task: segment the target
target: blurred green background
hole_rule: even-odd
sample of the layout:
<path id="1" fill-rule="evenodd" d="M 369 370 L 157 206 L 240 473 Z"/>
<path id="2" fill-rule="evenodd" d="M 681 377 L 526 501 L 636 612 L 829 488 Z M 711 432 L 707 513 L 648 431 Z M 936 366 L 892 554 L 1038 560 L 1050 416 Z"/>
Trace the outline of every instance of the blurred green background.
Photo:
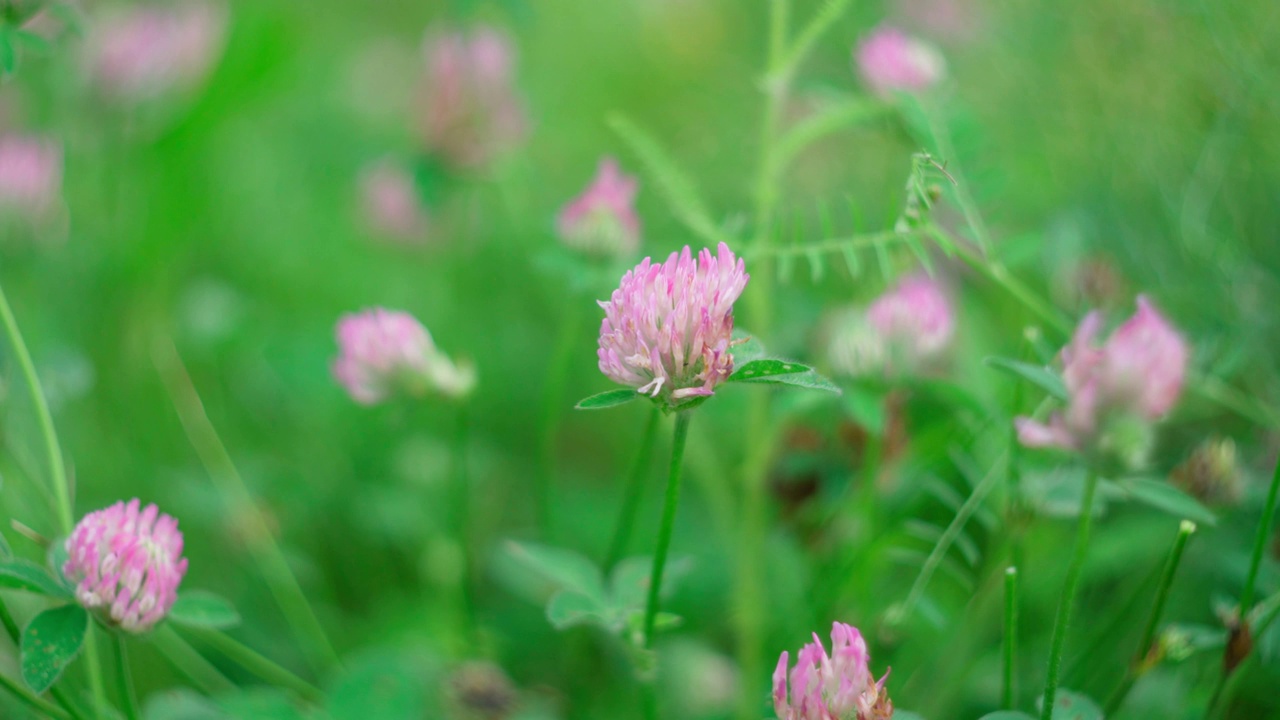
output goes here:
<path id="1" fill-rule="evenodd" d="M 571 548 L 598 560 L 607 544 L 646 411 L 636 405 L 598 415 L 571 411 L 575 400 L 611 387 L 596 367 L 597 305 L 617 281 L 612 269 L 566 281 L 553 219 L 609 154 L 639 176 L 644 255 L 703 242 L 681 225 L 608 118 L 619 113 L 651 133 L 698 183 L 716 219 L 732 230 L 750 223 L 763 99 L 766 4 L 716 0 L 299 3 L 256 0 L 226 4 L 225 48 L 201 84 L 129 107 L 105 102 L 90 87 L 75 32 L 43 52 L 23 51 L 0 92 L 4 131 L 45 133 L 63 143 L 66 229 L 54 240 L 11 231 L 0 245 L 0 278 L 41 372 L 75 479 L 77 514 L 135 495 L 180 518 L 191 566 L 183 587 L 212 589 L 232 599 L 245 618 L 235 636 L 300 673 L 308 667 L 247 552 L 246 508 L 224 503 L 184 431 L 157 366 L 169 339 L 181 354 L 207 411 L 340 653 L 390 662 L 424 691 L 425 718 L 456 662 L 483 657 L 500 665 L 522 692 L 524 712 L 564 718 L 639 718 L 637 687 L 623 643 L 591 627 L 555 632 L 504 561 L 511 539 Z M 857 41 L 886 19 L 942 46 L 950 78 L 923 101 L 945 128 L 954 152 L 928 148 L 968 185 L 1008 268 L 1074 318 L 1100 304 L 1119 319 L 1145 291 L 1194 344 L 1193 369 L 1276 416 L 1280 371 L 1280 5 L 1262 0 L 1218 4 L 1196 0 L 955 3 L 966 22 L 946 33 L 928 23 L 939 0 L 854 3 L 799 68 L 785 123 L 814 104 L 864 93 L 849 55 Z M 852 503 L 869 480 L 857 471 L 869 439 L 842 399 L 777 395 L 771 408 L 785 440 L 769 467 L 768 536 L 758 564 L 768 591 L 759 675 L 741 676 L 734 625 L 741 460 L 751 390 L 725 389 L 695 417 L 673 552 L 693 563 L 667 607 L 684 621 L 660 640 L 664 718 L 729 718 L 746 701 L 763 718 L 771 659 L 839 620 L 862 627 L 897 706 L 934 719 L 975 717 L 999 705 L 1000 581 L 1010 556 L 999 497 L 978 513 L 910 618 L 892 626 L 885 614 L 905 597 L 936 534 L 1008 443 L 1008 418 L 1035 405 L 981 359 L 1022 354 L 1032 315 L 984 277 L 933 252 L 959 307 L 959 337 L 941 391 L 914 393 L 903 410 L 909 438 L 897 462 L 883 466 L 873 506 Z M 357 179 L 363 167 L 385 155 L 418 162 L 413 102 L 427 27 L 483 23 L 504 27 L 518 47 L 517 76 L 531 125 L 525 144 L 482 173 L 430 174 L 423 188 L 434 221 L 421 244 L 379 239 L 362 217 Z M 456 408 L 438 401 L 356 407 L 329 376 L 338 316 L 376 305 L 406 310 L 420 318 L 446 353 L 474 361 L 481 381 L 468 409 L 479 637 L 462 637 L 454 593 L 460 560 L 447 499 Z M 823 239 L 829 210 L 838 234 L 886 229 L 902 210 L 904 181 L 924 141 L 910 118 L 888 111 L 806 149 L 781 186 L 779 232 L 798 243 Z M 1260 503 L 1280 437 L 1210 398 L 1190 393 L 1162 429 L 1157 469 L 1167 472 L 1210 435 L 1234 439 L 1244 479 L 1244 495 L 1191 540 L 1166 620 L 1221 627 L 1214 610 L 1240 592 Z M 1118 502 L 1097 525 L 1063 685 L 1104 699 L 1131 657 L 1176 518 Z M 803 261 L 788 273 L 748 255 L 751 293 L 770 291 L 769 349 L 822 365 L 821 325 L 828 310 L 877 296 L 889 284 L 871 254 L 856 277 L 837 260 L 816 280 Z M 1025 555 L 1019 698 L 1027 710 L 1038 693 L 1072 525 L 1039 508 L 1018 527 Z M 55 533 L 33 417 L 6 345 L 0 431 L 4 513 L 49 536 Z M 1200 718 L 1221 661 L 1216 651 L 1158 667 L 1138 684 L 1121 717 Z M 1280 637 L 1267 637 L 1229 717 L 1277 717 Z M 663 429 L 632 553 L 650 552 L 669 432 Z M 139 651 L 137 677 L 144 696 L 182 683 L 156 654 Z M 535 486 L 551 458 L 551 527 L 539 526 Z M 1053 483 L 1056 458 L 1025 453 L 1023 473 Z M 821 9 L 822 2 L 791 2 L 797 27 Z M 1264 562 L 1263 595 L 1280 587 L 1274 556 Z M 81 34 L 111 6 L 85 2 Z M 902 272 L 916 261 L 895 247 L 888 266 Z M 938 214 L 960 227 L 960 212 L 944 200 Z M 40 551 L 4 527 L 21 554 Z M 1066 338 L 1041 326 L 1048 351 Z M 757 322 L 741 304 L 738 325 Z"/>

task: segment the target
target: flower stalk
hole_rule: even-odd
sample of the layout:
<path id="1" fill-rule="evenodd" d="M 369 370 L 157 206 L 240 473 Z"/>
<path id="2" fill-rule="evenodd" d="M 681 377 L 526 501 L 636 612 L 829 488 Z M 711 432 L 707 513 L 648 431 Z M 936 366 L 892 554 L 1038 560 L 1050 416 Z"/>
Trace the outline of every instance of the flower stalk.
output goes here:
<path id="1" fill-rule="evenodd" d="M 643 647 L 648 650 L 652 648 L 665 566 L 670 545 L 679 498 L 679 490 L 683 458 L 691 415 L 689 411 L 677 412 L 673 436 L 671 459 L 662 518 L 654 554 L 643 626 Z"/>
<path id="2" fill-rule="evenodd" d="M 615 530 L 603 564 L 603 570 L 607 575 L 625 555 L 647 478 L 654 443 L 661 413 L 656 405 L 650 409 L 639 447 L 628 478 L 626 492 Z"/>
<path id="3" fill-rule="evenodd" d="M 1086 474 L 1074 549 L 1067 572 L 1055 619 L 1041 716 L 1041 720 L 1051 720 L 1060 676 L 1062 659 L 1069 624 L 1089 541 L 1093 502 L 1098 482 L 1097 473 L 1089 469 Z"/>

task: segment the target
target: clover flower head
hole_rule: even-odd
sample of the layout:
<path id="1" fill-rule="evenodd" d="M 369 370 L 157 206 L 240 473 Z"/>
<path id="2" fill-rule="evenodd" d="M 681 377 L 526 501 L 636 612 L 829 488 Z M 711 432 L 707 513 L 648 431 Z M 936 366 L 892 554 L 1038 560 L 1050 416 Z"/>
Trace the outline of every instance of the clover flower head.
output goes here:
<path id="1" fill-rule="evenodd" d="M 360 200 L 365 219 L 371 229 L 381 237 L 408 242 L 422 237 L 428 227 L 428 218 L 426 210 L 419 196 L 413 176 L 392 159 L 382 159 L 371 164 L 362 170 L 358 179 Z"/>
<path id="2" fill-rule="evenodd" d="M 445 27 L 437 27 L 429 32 L 424 47 L 426 70 L 422 85 L 420 131 L 425 146 L 456 168 L 474 168 L 483 166 L 524 138 L 527 124 L 523 104 L 514 88 L 515 49 L 508 37 L 493 27 L 477 27 L 469 33 Z"/>
<path id="3" fill-rule="evenodd" d="M 955 328 L 954 312 L 947 296 L 937 281 L 926 275 L 920 274 L 905 278 L 897 286 L 874 301 L 868 309 L 867 318 L 885 340 L 887 345 L 897 354 L 894 358 L 914 365 L 932 359 L 946 349 L 953 337 Z"/>
<path id="4" fill-rule="evenodd" d="M 855 52 L 855 61 L 860 74 L 873 91 L 881 95 L 896 91 L 918 92 L 928 89 L 942 79 L 946 71 L 945 60 L 935 47 L 891 27 L 880 27 L 860 43 Z"/>
<path id="5" fill-rule="evenodd" d="M 334 376 L 356 402 L 369 405 L 378 403 L 398 393 L 419 396 L 431 391 L 453 398 L 465 396 L 474 387 L 475 377 L 471 367 L 456 365 L 436 347 L 428 331 L 411 314 L 377 308 L 341 318 L 337 326 L 336 333 L 340 354 L 331 366 Z"/>
<path id="6" fill-rule="evenodd" d="M 805 645 L 797 654 L 796 663 L 788 675 L 789 653 L 783 652 L 773 675 L 773 701 L 777 720 L 887 720 L 893 716 L 893 706 L 884 687 L 888 672 L 878 681 L 873 680 L 869 667 L 869 654 L 864 639 L 856 627 L 834 622 L 832 632 L 832 652 L 828 656 L 816 632 L 813 642 Z"/>
<path id="7" fill-rule="evenodd" d="M 616 255 L 632 252 L 638 247 L 640 236 L 640 222 L 634 207 L 637 185 L 636 179 L 621 172 L 614 158 L 603 158 L 600 163 L 596 176 L 588 187 L 562 210 L 558 218 L 557 227 L 560 238 L 567 245 L 591 254 Z"/>
<path id="8" fill-rule="evenodd" d="M 598 303 L 605 311 L 599 339 L 599 367 L 604 374 L 619 383 L 630 386 L 674 408 L 688 399 L 713 395 L 715 386 L 729 377 L 733 370 L 733 306 L 749 279 L 744 263 L 722 242 L 714 255 L 708 248 L 700 251 L 695 259 L 688 246 L 659 264 L 647 258 L 624 276 L 609 300 Z"/>
<path id="9" fill-rule="evenodd" d="M 221 53 L 225 31 L 225 13 L 213 4 L 191 2 L 165 7 L 138 7 L 106 17 L 91 30 L 85 60 L 89 73 L 100 89 L 111 98 L 132 101 L 142 100 L 178 88 L 196 85 L 205 78 Z"/>
<path id="10" fill-rule="evenodd" d="M 141 509 L 139 500 L 133 499 L 87 514 L 76 526 L 64 545 L 69 557 L 63 567 L 63 575 L 76 584 L 75 597 L 82 606 L 91 610 L 101 609 L 105 621 L 131 633 L 145 633 L 165 617 L 177 598 L 177 589 L 187 570 L 187 560 L 182 557 L 183 538 L 175 518 L 161 513 L 153 503 Z"/>
<path id="11" fill-rule="evenodd" d="M 1169 411 L 1177 401 L 1184 383 L 1189 352 L 1185 341 L 1144 296 L 1138 296 L 1136 313 L 1113 332 L 1105 343 L 1098 345 L 1096 339 L 1102 325 L 1102 316 L 1095 311 L 1086 316 L 1077 329 L 1069 345 L 1062 350 L 1063 378 L 1068 394 L 1067 408 L 1044 424 L 1022 416 L 1015 421 L 1020 441 L 1030 447 L 1052 447 L 1087 452 L 1095 448 L 1108 421 L 1117 418 L 1149 425 Z"/>
<path id="12" fill-rule="evenodd" d="M 38 220 L 44 218 L 61 205 L 61 194 L 63 163 L 62 148 L 54 141 L 37 137 L 7 134 L 0 136 L 0 208 L 7 212 Z"/>

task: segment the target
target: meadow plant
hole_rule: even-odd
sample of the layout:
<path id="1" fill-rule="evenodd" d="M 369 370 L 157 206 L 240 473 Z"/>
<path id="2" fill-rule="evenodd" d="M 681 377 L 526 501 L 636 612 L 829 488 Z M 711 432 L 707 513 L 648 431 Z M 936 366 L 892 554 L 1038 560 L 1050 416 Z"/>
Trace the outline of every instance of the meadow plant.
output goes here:
<path id="1" fill-rule="evenodd" d="M 65 544 L 68 557 L 62 572 L 76 585 L 75 598 L 86 609 L 98 611 L 107 624 L 135 634 L 146 633 L 165 617 L 177 598 L 177 590 L 187 570 L 187 559 L 182 557 L 183 539 L 176 519 L 160 512 L 154 503 L 141 508 L 139 500 L 133 499 L 88 514 L 78 523 Z"/>
<path id="2" fill-rule="evenodd" d="M 896 91 L 915 92 L 926 90 L 938 83 L 946 74 L 946 65 L 941 53 L 931 45 L 891 27 L 880 27 L 860 43 L 855 54 L 855 63 L 860 76 L 875 93 L 886 94 Z"/>
<path id="3" fill-rule="evenodd" d="M 138 102 L 172 91 L 194 88 L 205 79 L 222 53 L 226 22 L 222 9 L 212 4 L 192 2 L 168 6 L 138 6 L 111 12 L 92 24 L 85 48 L 83 62 L 90 79 L 104 96 L 119 102 Z"/>
<path id="4" fill-rule="evenodd" d="M 876 681 L 869 668 L 870 656 L 864 638 L 856 627 L 836 622 L 831 631 L 832 649 L 829 656 L 816 632 L 812 643 L 806 644 L 797 654 L 795 665 L 788 674 L 789 654 L 783 651 L 773 675 L 773 704 L 778 720 L 889 720 L 894 714 L 893 705 L 885 688 L 888 672 Z"/>
<path id="5" fill-rule="evenodd" d="M 429 332 L 411 314 L 376 308 L 359 313 L 347 315 L 339 320 L 336 331 L 340 355 L 332 363 L 332 374 L 356 402 L 367 405 L 379 403 L 399 394 L 414 396 L 436 393 L 449 398 L 465 397 L 475 385 L 475 373 L 469 366 L 456 364 L 436 347 Z"/>
<path id="6" fill-rule="evenodd" d="M 63 153 L 60 144 L 49 138 L 12 134 L 0 135 L 0 215 L 12 219 L 17 219 L 30 228 L 44 230 L 64 212 L 62 197 Z"/>
<path id="7" fill-rule="evenodd" d="M 591 255 L 610 256 L 626 256 L 639 248 L 641 225 L 634 206 L 638 183 L 636 179 L 623 173 L 615 159 L 607 157 L 601 160 L 596 175 L 588 187 L 561 210 L 557 220 L 557 228 L 560 239 L 568 246 Z"/>
<path id="8" fill-rule="evenodd" d="M 428 213 L 421 199 L 413 175 L 392 158 L 383 158 L 367 165 L 358 176 L 358 192 L 364 219 L 368 226 L 378 237 L 405 243 L 423 240 L 430 226 Z"/>

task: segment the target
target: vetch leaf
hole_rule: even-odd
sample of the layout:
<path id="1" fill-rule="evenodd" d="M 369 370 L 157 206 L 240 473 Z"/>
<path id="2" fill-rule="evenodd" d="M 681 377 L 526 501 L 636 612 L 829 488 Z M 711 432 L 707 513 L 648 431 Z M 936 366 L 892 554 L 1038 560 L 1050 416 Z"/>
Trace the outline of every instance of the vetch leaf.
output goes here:
<path id="1" fill-rule="evenodd" d="M 777 359 L 756 359 L 748 362 L 736 368 L 729 378 L 728 382 L 748 380 L 757 380 L 770 377 L 797 373 L 810 372 L 812 368 L 796 362 Z"/>
<path id="2" fill-rule="evenodd" d="M 1163 480 L 1148 478 L 1125 478 L 1114 483 L 1127 492 L 1131 498 L 1172 515 L 1180 519 L 1186 519 L 1211 526 L 1216 525 L 1217 518 L 1211 511 L 1191 496 Z"/>
<path id="3" fill-rule="evenodd" d="M 85 609 L 78 605 L 68 604 L 42 612 L 34 618 L 23 631 L 21 639 L 21 668 L 24 681 L 35 693 L 42 693 L 52 686 L 63 670 L 78 654 L 85 640 L 89 618 Z"/>
<path id="4" fill-rule="evenodd" d="M 1060 376 L 1049 368 L 1000 357 L 987 357 L 984 362 L 989 366 L 1021 378 L 1030 382 L 1054 397 L 1064 401 L 1069 398 L 1065 384 Z"/>
<path id="5" fill-rule="evenodd" d="M 574 407 L 580 410 L 593 410 L 610 408 L 630 402 L 641 396 L 633 389 L 626 388 L 607 391 L 590 396 L 579 401 Z"/>
<path id="6" fill-rule="evenodd" d="M 812 370 L 808 370 L 804 372 L 792 373 L 754 378 L 745 378 L 738 381 L 744 383 L 783 384 L 808 389 L 824 391 L 838 395 L 842 395 L 842 390 L 829 380 Z"/>
<path id="7" fill-rule="evenodd" d="M 1058 688 L 1054 702 L 1054 706 L 1051 714 L 1052 720 L 1103 720 L 1104 716 L 1102 710 L 1093 700 L 1082 694 L 1069 690 Z M 1043 696 L 1037 700 L 1037 707 L 1043 707 Z"/>
<path id="8" fill-rule="evenodd" d="M 51 576 L 49 572 L 42 567 L 28 561 L 19 559 L 7 562 L 0 563 L 0 588 L 18 589 L 61 599 L 69 599 L 73 596 L 68 588 Z"/>
<path id="9" fill-rule="evenodd" d="M 241 617 L 229 601 L 213 593 L 196 590 L 181 593 L 168 614 L 172 621 L 185 626 L 218 629 L 226 629 L 239 624 Z"/>
<path id="10" fill-rule="evenodd" d="M 551 584 L 558 590 L 570 590 L 599 600 L 604 597 L 604 585 L 601 572 L 592 561 L 573 551 L 530 543 L 509 542 L 507 546 L 508 555 L 529 570 L 535 573 Z"/>
<path id="11" fill-rule="evenodd" d="M 596 624 L 615 632 L 619 626 L 617 615 L 597 598 L 573 591 L 563 591 L 553 596 L 546 608 L 547 620 L 559 631 L 578 625 L 587 624 Z"/>

